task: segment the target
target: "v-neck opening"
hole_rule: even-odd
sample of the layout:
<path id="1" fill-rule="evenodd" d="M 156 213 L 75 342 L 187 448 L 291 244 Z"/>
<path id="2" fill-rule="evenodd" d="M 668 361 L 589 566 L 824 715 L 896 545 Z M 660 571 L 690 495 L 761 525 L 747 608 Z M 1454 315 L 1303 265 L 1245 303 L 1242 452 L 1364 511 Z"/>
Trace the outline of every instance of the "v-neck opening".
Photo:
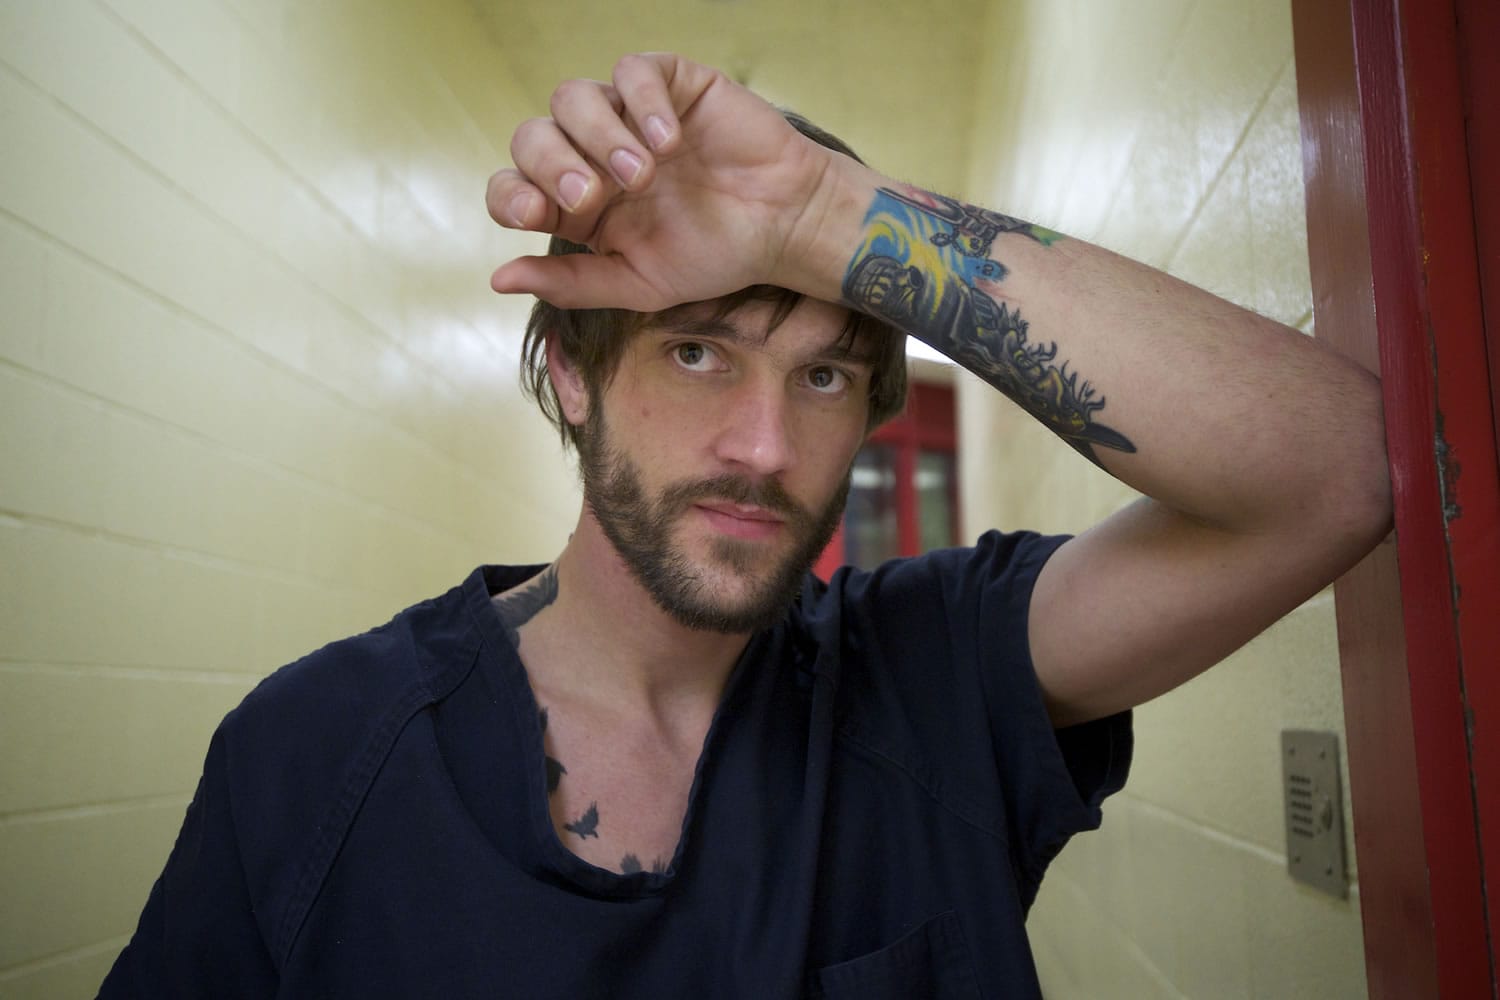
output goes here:
<path id="1" fill-rule="evenodd" d="M 716 753 L 733 706 L 741 699 L 752 662 L 765 662 L 765 651 L 781 625 L 754 634 L 736 659 L 700 748 L 673 855 L 665 870 L 622 873 L 593 864 L 567 848 L 558 835 L 553 822 L 547 788 L 546 758 L 539 704 L 521 655 L 506 635 L 492 596 L 521 584 L 546 567 L 526 567 L 527 575 L 485 573 L 482 594 L 475 594 L 470 603 L 486 643 L 494 652 L 481 651 L 481 678 L 490 690 L 491 702 L 509 704 L 522 760 L 521 804 L 528 819 L 533 855 L 545 872 L 591 894 L 613 897 L 643 897 L 663 893 L 680 875 L 690 847 L 693 822 L 700 809 L 706 773 Z"/>

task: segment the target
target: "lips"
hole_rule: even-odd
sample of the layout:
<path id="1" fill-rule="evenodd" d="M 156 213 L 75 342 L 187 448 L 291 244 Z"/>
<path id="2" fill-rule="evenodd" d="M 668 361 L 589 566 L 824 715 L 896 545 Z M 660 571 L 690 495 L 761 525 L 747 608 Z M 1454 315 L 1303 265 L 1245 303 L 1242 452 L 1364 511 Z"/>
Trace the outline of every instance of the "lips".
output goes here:
<path id="1" fill-rule="evenodd" d="M 784 523 L 781 515 L 760 506 L 739 504 L 728 502 L 706 501 L 694 505 L 716 531 L 737 537 L 751 539 L 764 539 L 776 535 Z"/>

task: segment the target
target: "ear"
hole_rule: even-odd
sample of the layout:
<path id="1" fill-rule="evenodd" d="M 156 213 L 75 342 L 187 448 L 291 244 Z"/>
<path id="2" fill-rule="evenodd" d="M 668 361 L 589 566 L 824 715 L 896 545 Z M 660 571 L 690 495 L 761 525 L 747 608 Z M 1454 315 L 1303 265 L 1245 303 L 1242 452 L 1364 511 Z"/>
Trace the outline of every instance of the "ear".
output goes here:
<path id="1" fill-rule="evenodd" d="M 548 375 L 558 400 L 563 417 L 570 425 L 581 426 L 587 418 L 589 406 L 588 392 L 581 374 L 563 352 L 556 337 L 549 333 L 546 338 Z"/>

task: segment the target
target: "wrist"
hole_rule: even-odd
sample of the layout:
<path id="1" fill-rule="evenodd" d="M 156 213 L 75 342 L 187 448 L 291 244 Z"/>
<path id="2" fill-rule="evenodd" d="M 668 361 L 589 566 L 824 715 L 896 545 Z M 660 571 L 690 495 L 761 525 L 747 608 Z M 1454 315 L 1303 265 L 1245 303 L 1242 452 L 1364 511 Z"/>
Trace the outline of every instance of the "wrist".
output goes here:
<path id="1" fill-rule="evenodd" d="M 862 239 L 865 215 L 880 184 L 891 183 L 875 171 L 844 155 L 816 147 L 823 161 L 811 193 L 799 212 L 784 244 L 783 252 L 774 271 L 773 283 L 821 300 L 838 303 L 843 301 L 842 286 L 849 263 Z"/>

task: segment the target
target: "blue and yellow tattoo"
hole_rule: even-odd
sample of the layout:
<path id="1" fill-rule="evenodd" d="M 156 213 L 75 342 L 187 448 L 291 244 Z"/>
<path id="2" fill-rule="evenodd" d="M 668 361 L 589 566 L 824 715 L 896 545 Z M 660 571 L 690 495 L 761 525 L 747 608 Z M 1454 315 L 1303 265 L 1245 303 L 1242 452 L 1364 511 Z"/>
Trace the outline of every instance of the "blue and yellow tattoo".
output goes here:
<path id="1" fill-rule="evenodd" d="M 1009 396 L 1096 465 L 1095 445 L 1128 453 L 1137 449 L 1125 436 L 1093 419 L 1106 403 L 1092 385 L 1056 362 L 1056 343 L 1030 343 L 1026 320 L 979 288 L 981 282 L 999 283 L 1009 271 L 991 255 L 996 237 L 1013 232 L 1048 246 L 1062 238 L 1059 234 L 1027 222 L 913 188 L 880 188 L 865 217 L 866 236 L 850 263 L 844 280 L 843 295 L 854 307 L 886 319 L 932 345 Z"/>

